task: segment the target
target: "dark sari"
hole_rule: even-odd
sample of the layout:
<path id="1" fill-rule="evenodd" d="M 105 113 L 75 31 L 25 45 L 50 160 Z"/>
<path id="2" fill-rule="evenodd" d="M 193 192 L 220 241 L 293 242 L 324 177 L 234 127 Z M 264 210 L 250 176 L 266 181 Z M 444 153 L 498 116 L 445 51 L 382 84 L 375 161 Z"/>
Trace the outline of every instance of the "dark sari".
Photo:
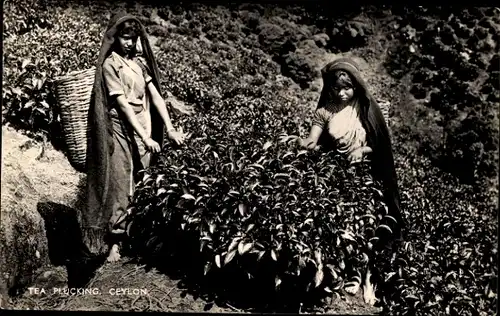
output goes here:
<path id="1" fill-rule="evenodd" d="M 101 254 L 108 251 L 108 245 L 103 241 L 109 236 L 110 226 L 109 222 L 117 200 L 127 198 L 123 188 L 120 184 L 118 173 L 130 172 L 131 166 L 118 166 L 116 160 L 112 160 L 112 155 L 127 157 L 133 156 L 133 146 L 117 146 L 116 137 L 117 128 L 110 117 L 111 100 L 108 96 L 106 87 L 103 78 L 103 63 L 113 50 L 118 26 L 126 21 L 135 20 L 140 26 L 140 37 L 142 49 L 142 56 L 146 61 L 146 65 L 143 65 L 152 77 L 152 81 L 161 95 L 158 68 L 144 27 L 136 17 L 123 13 L 119 13 L 112 18 L 103 39 L 98 59 L 88 121 L 90 132 L 87 153 L 87 208 L 82 215 L 82 227 L 83 237 L 87 247 L 93 254 Z M 163 140 L 163 122 L 154 107 L 149 107 L 151 118 L 151 137 L 162 146 Z M 120 201 L 124 205 L 129 201 Z"/>
<path id="2" fill-rule="evenodd" d="M 370 155 L 372 174 L 374 178 L 382 183 L 385 202 L 388 208 L 388 215 L 392 216 L 396 221 L 395 222 L 385 217 L 383 224 L 389 225 L 393 232 L 393 237 L 398 240 L 402 239 L 401 230 L 406 226 L 401 213 L 400 204 L 400 197 L 389 131 L 379 106 L 369 91 L 365 82 L 362 78 L 358 67 L 355 62 L 348 58 L 340 58 L 325 66 L 322 71 L 324 85 L 317 108 L 325 107 L 332 99 L 331 88 L 334 84 L 334 73 L 339 70 L 349 73 L 354 81 L 357 96 L 361 105 L 360 108 L 360 120 L 366 132 L 368 145 L 373 151 Z M 387 242 L 388 235 L 380 236 L 381 245 Z"/>

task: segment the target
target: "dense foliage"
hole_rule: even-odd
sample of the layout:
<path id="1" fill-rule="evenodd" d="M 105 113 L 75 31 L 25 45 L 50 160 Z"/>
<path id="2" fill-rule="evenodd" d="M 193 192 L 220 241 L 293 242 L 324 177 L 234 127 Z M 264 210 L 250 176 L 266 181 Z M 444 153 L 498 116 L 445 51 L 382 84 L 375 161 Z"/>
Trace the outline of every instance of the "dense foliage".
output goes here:
<path id="1" fill-rule="evenodd" d="M 438 179 L 439 170 L 431 164 L 429 160 L 407 155 L 406 158 L 399 158 L 398 165 L 407 172 L 400 172 L 400 183 L 403 189 L 404 207 L 409 225 L 407 240 L 410 246 L 399 250 L 396 260 L 401 266 L 401 270 L 392 268 L 385 269 L 388 279 L 386 294 L 387 309 L 390 313 L 406 311 L 408 315 L 439 315 L 443 314 L 454 315 L 487 315 L 497 309 L 497 284 L 498 280 L 497 253 L 497 197 L 496 193 L 484 190 L 480 193 L 475 192 L 474 187 L 460 185 L 456 179 L 450 176 L 441 174 Z"/>
<path id="2" fill-rule="evenodd" d="M 131 211 L 136 225 L 131 234 L 136 241 L 135 248 L 148 255 L 164 251 L 180 240 L 171 238 L 168 230 L 182 230 L 194 237 L 193 243 L 183 243 L 183 248 L 189 247 L 200 252 L 193 262 L 201 263 L 206 275 L 213 269 L 234 265 L 253 278 L 260 279 L 260 290 L 267 291 L 266 286 L 294 288 L 295 292 L 304 293 L 320 286 L 326 293 L 341 289 L 349 277 L 365 271 L 371 248 L 368 241 L 376 241 L 376 228 L 383 230 L 388 226 L 378 226 L 385 212 L 379 188 L 371 179 L 368 165 L 352 166 L 338 155 L 320 151 L 311 153 L 296 148 L 295 138 L 284 131 L 298 128 L 293 121 L 294 113 L 284 114 L 285 107 L 276 102 L 274 97 L 268 93 L 263 97 L 268 101 L 264 103 L 258 98 L 238 95 L 212 108 L 201 116 L 189 118 L 182 123 L 193 132 L 192 141 L 183 149 L 166 148 L 161 164 L 143 173 Z M 276 264 L 266 268 L 260 267 L 261 260 L 264 265 Z M 219 272 L 217 276 L 229 278 L 227 274 Z"/>
<path id="3" fill-rule="evenodd" d="M 137 224 L 133 230 L 135 246 L 146 245 L 140 255 L 155 253 L 192 253 L 183 263 L 202 275 L 220 282 L 222 274 L 231 273 L 260 280 L 263 297 L 276 289 L 288 295 L 294 291 L 320 297 L 337 291 L 353 266 L 362 272 L 367 254 L 377 265 L 380 273 L 379 294 L 387 314 L 428 315 L 490 315 L 497 309 L 497 242 L 496 206 L 485 186 L 466 186 L 432 166 L 426 156 L 438 158 L 470 180 L 494 173 L 497 167 L 498 135 L 498 72 L 497 41 L 492 30 L 498 29 L 498 13 L 491 9 L 452 11 L 447 9 L 415 11 L 399 9 L 372 11 L 355 10 L 328 12 L 320 8 L 280 7 L 253 5 L 229 7 L 193 5 L 152 8 L 147 5 L 128 6 L 128 10 L 141 16 L 156 44 L 163 86 L 183 101 L 197 105 L 200 111 L 193 117 L 175 117 L 175 122 L 194 134 L 185 148 L 174 148 L 167 145 L 160 166 L 143 172 L 134 202 Z M 393 107 L 393 119 L 404 123 L 394 126 L 396 161 L 405 215 L 409 224 L 406 242 L 392 259 L 369 250 L 368 239 L 379 225 L 378 210 L 383 210 L 376 183 L 371 183 L 365 165 L 350 166 L 340 157 L 322 152 L 299 152 L 289 135 L 306 135 L 310 105 L 317 101 L 317 92 L 307 88 L 318 76 L 316 58 L 324 53 L 344 51 L 363 45 L 380 31 L 392 42 L 385 66 L 396 79 L 408 72 L 415 85 L 410 87 L 416 99 L 428 101 Z M 87 69 L 95 60 L 101 33 L 109 15 L 108 9 L 121 4 L 35 4 L 27 1 L 4 4 L 4 67 L 2 115 L 5 121 L 32 132 L 58 136 L 57 112 L 51 92 L 50 79 L 74 69 Z M 190 249 L 171 249 L 172 239 Z M 405 149 L 420 145 L 424 156 Z M 367 22 L 366 13 L 377 23 Z"/>
<path id="4" fill-rule="evenodd" d="M 412 85 L 410 91 L 416 99 L 425 100 L 426 109 L 418 115 L 424 120 L 430 108 L 440 114 L 431 118 L 429 123 L 439 126 L 440 133 L 427 142 L 418 144 L 426 154 L 439 161 L 442 167 L 470 183 L 498 174 L 498 138 L 499 128 L 498 105 L 500 98 L 500 68 L 498 52 L 498 33 L 500 29 L 499 10 L 492 8 L 459 8 L 452 10 L 448 8 L 419 8 L 417 13 L 413 10 L 401 10 L 400 15 L 391 25 L 396 31 L 389 35 L 395 37 L 399 43 L 391 49 L 387 65 L 395 77 L 400 78 L 407 73 L 411 74 Z M 422 137 L 418 130 L 413 130 L 417 137 Z"/>
<path id="5" fill-rule="evenodd" d="M 5 9 L 3 22 L 4 36 L 4 64 L 2 92 L 3 103 L 2 114 L 3 121 L 28 132 L 33 135 L 44 134 L 49 137 L 60 134 L 59 118 L 54 95 L 54 79 L 73 70 L 81 70 L 90 68 L 95 62 L 100 43 L 100 34 L 102 30 L 102 21 L 95 16 L 84 14 L 79 14 L 66 7 L 57 6 L 48 2 L 21 1 L 14 4 L 9 2 L 5 4 Z M 75 21 L 72 17 L 72 13 L 79 17 Z M 81 31 L 84 26 L 86 31 Z"/>

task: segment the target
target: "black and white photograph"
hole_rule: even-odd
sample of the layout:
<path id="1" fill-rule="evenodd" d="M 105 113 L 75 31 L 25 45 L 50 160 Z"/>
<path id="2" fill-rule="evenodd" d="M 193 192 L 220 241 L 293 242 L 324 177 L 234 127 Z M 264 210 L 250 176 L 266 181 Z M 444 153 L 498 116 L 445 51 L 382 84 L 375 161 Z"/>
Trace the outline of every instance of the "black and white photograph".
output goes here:
<path id="1" fill-rule="evenodd" d="M 498 315 L 498 228 L 500 57 L 499 52 L 500 8 L 491 6 L 407 5 L 377 5 L 325 1 L 225 2 L 45 0 L 4 0 L 3 4 L 2 131 L 0 257 L 0 309 L 13 310 L 202 313 L 270 313 L 356 315 Z"/>

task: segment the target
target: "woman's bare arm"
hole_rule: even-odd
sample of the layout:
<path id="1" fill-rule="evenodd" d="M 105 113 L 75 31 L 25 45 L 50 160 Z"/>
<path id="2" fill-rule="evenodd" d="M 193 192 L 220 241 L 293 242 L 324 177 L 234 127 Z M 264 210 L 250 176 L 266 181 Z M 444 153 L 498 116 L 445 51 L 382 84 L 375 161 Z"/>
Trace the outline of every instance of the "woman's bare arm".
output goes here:
<path id="1" fill-rule="evenodd" d="M 178 131 L 174 128 L 169 114 L 167 108 L 165 101 L 159 93 L 154 84 L 150 82 L 147 87 L 151 95 L 151 99 L 153 104 L 157 110 L 165 125 L 167 129 L 167 136 L 178 144 L 184 143 L 186 136 L 182 131 Z"/>
<path id="2" fill-rule="evenodd" d="M 306 139 L 301 140 L 301 144 L 302 146 L 310 149 L 314 149 L 316 147 L 320 137 L 324 129 L 317 125 L 313 125 L 311 128 L 309 135 Z"/>
<path id="3" fill-rule="evenodd" d="M 165 125 L 168 131 L 169 130 L 173 130 L 174 128 L 164 100 L 159 93 L 155 86 L 151 81 L 147 86 L 148 89 L 151 95 L 151 100 L 153 104 L 157 110 Z"/>

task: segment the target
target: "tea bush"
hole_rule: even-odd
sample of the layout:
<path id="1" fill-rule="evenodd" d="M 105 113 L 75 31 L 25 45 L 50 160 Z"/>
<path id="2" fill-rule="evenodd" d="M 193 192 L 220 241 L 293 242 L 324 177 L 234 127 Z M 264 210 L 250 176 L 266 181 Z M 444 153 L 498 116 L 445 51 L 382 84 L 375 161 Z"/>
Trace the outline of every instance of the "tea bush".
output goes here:
<path id="1" fill-rule="evenodd" d="M 496 207 L 497 193 L 484 190 L 479 192 L 472 186 L 461 185 L 457 179 L 451 176 L 440 176 L 438 181 L 436 175 L 440 171 L 427 159 L 418 158 L 407 155 L 404 159 L 401 155 L 397 162 L 403 172 L 399 172 L 403 198 L 403 208 L 409 225 L 407 239 L 408 243 L 399 249 L 394 260 L 382 260 L 378 264 L 385 278 L 381 294 L 386 315 L 489 315 L 497 308 L 498 256 L 497 245 L 498 241 L 497 234 Z"/>
<path id="2" fill-rule="evenodd" d="M 294 121 L 295 113 L 284 114 L 286 108 L 272 96 L 265 94 L 266 102 L 247 96 L 236 96 L 216 108 L 212 108 L 201 116 L 187 119 L 182 124 L 193 132 L 192 139 L 184 149 L 166 148 L 160 165 L 143 172 L 131 211 L 135 222 L 132 237 L 139 252 L 148 256 L 157 251 L 165 251 L 180 240 L 170 238 L 169 230 L 179 230 L 194 238 L 191 244 L 183 244 L 183 248 L 191 247 L 193 253 L 200 252 L 191 262 L 206 274 L 218 269 L 231 272 L 217 272 L 220 279 L 240 268 L 240 274 L 261 280 L 259 289 L 265 292 L 268 285 L 280 289 L 293 287 L 295 292 L 304 293 L 319 288 L 325 294 L 340 290 L 348 277 L 365 271 L 372 246 L 377 240 L 377 229 L 384 230 L 388 227 L 380 224 L 386 210 L 381 197 L 380 186 L 371 179 L 368 165 L 350 166 L 341 156 L 326 152 L 309 152 L 295 148 L 295 137 L 288 135 L 287 130 L 297 131 L 300 124 Z"/>
<path id="3" fill-rule="evenodd" d="M 26 131 L 33 135 L 45 134 L 48 138 L 61 136 L 58 112 L 54 95 L 54 79 L 71 71 L 88 69 L 95 64 L 100 44 L 100 34 L 102 30 L 102 20 L 97 16 L 104 16 L 104 13 L 93 15 L 81 12 L 78 19 L 74 19 L 70 13 L 77 14 L 68 7 L 56 5 L 48 1 L 33 3 L 29 1 L 22 1 L 15 4 L 7 3 L 4 8 L 4 70 L 2 94 L 3 101 L 2 116 L 4 122 L 8 122 L 15 127 Z M 60 139 L 54 142 L 61 148 Z"/>

